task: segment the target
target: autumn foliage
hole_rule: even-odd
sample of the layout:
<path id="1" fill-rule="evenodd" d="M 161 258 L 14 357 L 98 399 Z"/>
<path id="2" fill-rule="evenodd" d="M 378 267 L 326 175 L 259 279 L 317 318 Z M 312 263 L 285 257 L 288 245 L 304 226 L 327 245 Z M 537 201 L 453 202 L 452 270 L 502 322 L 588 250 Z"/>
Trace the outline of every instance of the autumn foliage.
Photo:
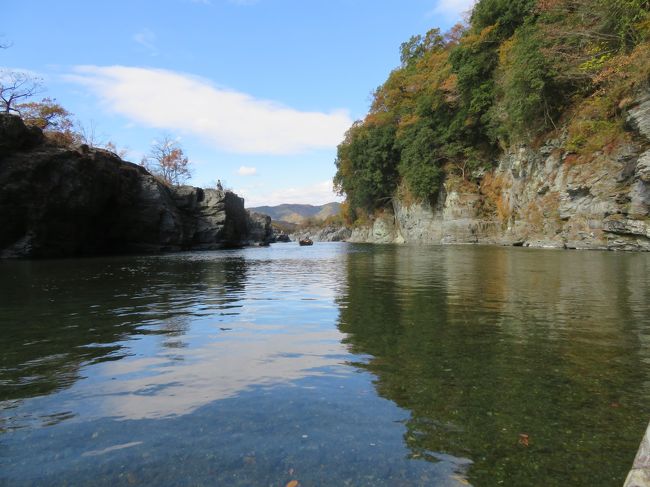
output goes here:
<path id="1" fill-rule="evenodd" d="M 335 187 L 347 197 L 349 213 L 370 212 L 388 205 L 398 188 L 405 188 L 409 194 L 420 200 L 433 200 L 449 173 L 466 180 L 478 179 L 489 170 L 501 151 L 510 145 L 529 142 L 562 126 L 569 129 L 568 149 L 584 154 L 625 138 L 621 109 L 634 91 L 650 80 L 650 0 L 479 0 L 475 6 L 467 25 L 457 25 L 446 34 L 434 29 L 422 36 L 414 36 L 400 46 L 401 64 L 374 93 L 371 108 L 365 119 L 354 124 L 338 148 Z"/>
<path id="2" fill-rule="evenodd" d="M 141 164 L 155 175 L 159 177 L 168 185 L 179 185 L 191 177 L 190 163 L 178 141 L 174 139 L 169 135 L 163 135 L 152 144 L 149 154 L 143 158 Z"/>

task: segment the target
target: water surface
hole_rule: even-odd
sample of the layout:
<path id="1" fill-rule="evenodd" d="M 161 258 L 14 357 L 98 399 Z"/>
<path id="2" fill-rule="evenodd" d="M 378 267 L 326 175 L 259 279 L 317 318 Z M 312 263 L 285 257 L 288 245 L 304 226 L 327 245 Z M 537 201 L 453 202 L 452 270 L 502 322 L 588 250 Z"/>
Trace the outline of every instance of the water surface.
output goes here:
<path id="1" fill-rule="evenodd" d="M 411 247 L 321 244 L 302 249 L 295 244 L 278 244 L 269 248 L 138 257 L 0 263 L 0 485 L 238 485 L 283 486 L 292 480 L 309 485 L 469 485 L 622 485 L 650 415 L 650 255 L 474 247 Z"/>

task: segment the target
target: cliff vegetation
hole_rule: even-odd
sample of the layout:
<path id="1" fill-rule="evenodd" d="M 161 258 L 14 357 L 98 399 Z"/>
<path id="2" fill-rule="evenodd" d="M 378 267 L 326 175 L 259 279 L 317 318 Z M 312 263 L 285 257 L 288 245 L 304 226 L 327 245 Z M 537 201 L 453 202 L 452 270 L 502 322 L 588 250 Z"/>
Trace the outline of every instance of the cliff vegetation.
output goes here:
<path id="1" fill-rule="evenodd" d="M 562 141 L 556 149 L 565 152 L 564 165 L 590 165 L 602 151 L 611 153 L 635 136 L 626 127 L 625 111 L 635 101 L 635 94 L 647 87 L 650 76 L 650 2 L 646 0 L 478 0 L 466 25 L 459 24 L 445 34 L 434 28 L 423 35 L 416 35 L 401 45 L 401 64 L 374 93 L 369 114 L 351 127 L 337 151 L 335 186 L 348 199 L 343 207 L 348 221 L 362 220 L 390 206 L 396 195 L 402 203 L 412 201 L 434 203 L 444 183 L 482 188 L 493 212 L 506 212 L 507 204 L 499 200 L 499 180 L 491 173 L 499 158 L 510 148 L 524 145 L 534 148 L 555 137 Z"/>

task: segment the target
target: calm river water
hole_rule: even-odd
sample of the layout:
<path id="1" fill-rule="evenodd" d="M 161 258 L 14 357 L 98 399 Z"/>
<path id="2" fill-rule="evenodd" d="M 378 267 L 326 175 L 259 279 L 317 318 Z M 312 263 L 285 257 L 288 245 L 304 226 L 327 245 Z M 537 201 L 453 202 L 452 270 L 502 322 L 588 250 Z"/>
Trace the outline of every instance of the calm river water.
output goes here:
<path id="1" fill-rule="evenodd" d="M 650 417 L 650 255 L 476 247 L 427 247 L 318 244 L 305 249 L 294 243 L 231 251 L 77 260 L 0 262 L 0 485 L 200 486 L 304 486 L 621 486 Z"/>

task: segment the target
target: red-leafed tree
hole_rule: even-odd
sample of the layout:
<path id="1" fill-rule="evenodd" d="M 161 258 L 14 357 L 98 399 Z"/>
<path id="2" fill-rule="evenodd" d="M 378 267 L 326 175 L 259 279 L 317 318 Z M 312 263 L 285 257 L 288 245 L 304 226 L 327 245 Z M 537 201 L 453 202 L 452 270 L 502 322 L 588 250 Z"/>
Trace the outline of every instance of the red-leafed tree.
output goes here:
<path id="1" fill-rule="evenodd" d="M 154 142 L 149 153 L 149 154 L 142 159 L 141 164 L 155 175 L 160 177 L 167 183 L 171 185 L 180 185 L 191 177 L 190 163 L 179 143 L 169 135 L 164 135 Z"/>

